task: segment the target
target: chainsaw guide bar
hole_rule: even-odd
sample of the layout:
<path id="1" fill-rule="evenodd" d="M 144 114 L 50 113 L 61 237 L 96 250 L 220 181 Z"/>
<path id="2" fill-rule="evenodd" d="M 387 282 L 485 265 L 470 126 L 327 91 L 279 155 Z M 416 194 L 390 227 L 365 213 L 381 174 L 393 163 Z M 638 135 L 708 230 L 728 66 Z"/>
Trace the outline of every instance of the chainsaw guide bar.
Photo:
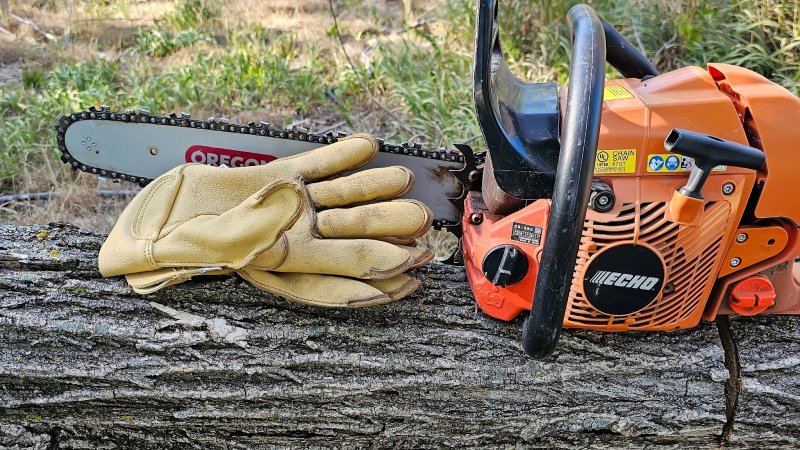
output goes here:
<path id="1" fill-rule="evenodd" d="M 65 115 L 59 115 L 55 122 L 60 159 L 73 169 L 111 179 L 134 182 L 144 186 L 161 174 L 182 163 L 195 162 L 232 166 L 265 164 L 276 158 L 289 156 L 336 142 L 348 134 L 332 131 L 317 135 L 302 127 L 286 129 L 273 128 L 268 122 L 251 122 L 245 125 L 235 124 L 224 118 L 198 120 L 185 113 L 159 116 L 142 109 L 135 112 L 112 112 L 107 105 Z M 428 150 L 417 143 L 389 144 L 378 138 L 379 152 L 374 161 L 363 168 L 403 165 L 415 173 L 415 186 L 408 195 L 427 204 L 434 211 L 434 228 L 453 230 L 458 227 L 466 189 L 462 180 L 462 172 L 473 169 L 475 160 L 468 146 L 459 145 L 456 149 Z"/>

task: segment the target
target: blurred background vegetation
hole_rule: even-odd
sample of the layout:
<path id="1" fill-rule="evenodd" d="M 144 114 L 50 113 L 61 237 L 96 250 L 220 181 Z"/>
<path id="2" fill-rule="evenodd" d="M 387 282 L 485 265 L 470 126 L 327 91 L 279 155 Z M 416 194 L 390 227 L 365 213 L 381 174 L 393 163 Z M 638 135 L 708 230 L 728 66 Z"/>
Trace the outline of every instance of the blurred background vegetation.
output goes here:
<path id="1" fill-rule="evenodd" d="M 471 71 L 475 5 L 473 0 L 336 0 L 332 3 L 340 22 L 336 29 L 327 0 L 149 0 L 0 0 L 0 193 L 52 191 L 58 195 L 43 203 L 0 203 L 0 220 L 23 222 L 66 220 L 101 231 L 109 229 L 124 201 L 96 198 L 94 191 L 102 187 L 94 177 L 72 173 L 59 163 L 52 123 L 56 115 L 103 104 L 116 110 L 142 108 L 161 114 L 184 111 L 201 116 L 225 116 L 240 122 L 267 120 L 278 125 L 301 124 L 312 130 L 334 125 L 346 130 L 371 131 L 397 143 L 414 139 L 433 147 L 463 141 L 480 134 L 473 111 Z M 794 0 L 599 0 L 589 2 L 664 71 L 686 65 L 725 62 L 753 69 L 796 94 L 800 93 L 800 2 Z M 576 2 L 555 0 L 501 0 L 501 32 L 510 66 L 518 75 L 534 81 L 567 80 L 568 46 L 565 13 Z"/>

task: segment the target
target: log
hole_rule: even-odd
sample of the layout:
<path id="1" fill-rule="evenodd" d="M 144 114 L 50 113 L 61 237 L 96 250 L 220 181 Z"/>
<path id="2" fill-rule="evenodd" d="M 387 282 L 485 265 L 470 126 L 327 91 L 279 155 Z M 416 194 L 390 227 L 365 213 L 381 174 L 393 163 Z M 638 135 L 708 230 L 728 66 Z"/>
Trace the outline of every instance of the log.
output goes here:
<path id="1" fill-rule="evenodd" d="M 0 448 L 131 448 L 398 447 L 512 447 L 672 448 L 717 446 L 726 418 L 725 384 L 730 376 L 714 323 L 672 333 L 604 333 L 567 329 L 555 355 L 544 361 L 529 360 L 519 348 L 520 321 L 508 323 L 489 318 L 476 309 L 462 269 L 433 263 L 417 272 L 424 286 L 406 301 L 372 309 L 328 310 L 290 303 L 255 289 L 233 277 L 196 281 L 145 296 L 135 295 L 120 278 L 102 279 L 96 268 L 96 255 L 104 237 L 61 223 L 38 226 L 0 225 Z M 800 441 L 800 321 L 797 317 L 775 316 L 730 321 L 740 351 L 743 390 L 728 447 L 798 447 Z"/>

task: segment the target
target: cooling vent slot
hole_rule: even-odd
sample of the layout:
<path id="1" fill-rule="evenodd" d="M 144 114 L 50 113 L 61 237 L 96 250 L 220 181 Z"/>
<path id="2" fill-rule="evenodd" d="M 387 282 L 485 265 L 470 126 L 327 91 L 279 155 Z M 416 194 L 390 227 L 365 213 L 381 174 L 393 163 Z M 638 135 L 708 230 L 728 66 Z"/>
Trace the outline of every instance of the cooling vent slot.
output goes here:
<path id="1" fill-rule="evenodd" d="M 598 329 L 609 331 L 640 330 L 657 330 L 664 331 L 694 326 L 699 322 L 712 281 L 720 252 L 721 241 L 726 232 L 731 212 L 730 202 L 718 201 L 706 204 L 702 223 L 697 227 L 688 227 L 671 222 L 666 218 L 668 205 L 662 202 L 624 204 L 622 209 L 616 217 L 589 211 L 584 226 L 575 273 L 573 277 L 564 326 Z M 624 316 L 612 316 L 599 312 L 590 305 L 581 292 L 580 270 L 594 254 L 606 247 L 621 242 L 632 242 L 650 245 L 659 252 L 666 264 L 666 282 L 663 294 L 647 307 L 635 313 Z"/>

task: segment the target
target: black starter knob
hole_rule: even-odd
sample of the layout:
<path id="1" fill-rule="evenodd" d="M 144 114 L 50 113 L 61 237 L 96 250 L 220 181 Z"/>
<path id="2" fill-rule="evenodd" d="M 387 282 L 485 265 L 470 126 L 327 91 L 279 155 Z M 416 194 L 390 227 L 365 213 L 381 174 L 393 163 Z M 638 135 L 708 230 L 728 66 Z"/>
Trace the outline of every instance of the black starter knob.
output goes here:
<path id="1" fill-rule="evenodd" d="M 485 256 L 483 260 L 482 269 L 485 276 L 493 285 L 504 287 L 520 282 L 526 275 L 529 267 L 527 257 L 519 248 L 511 245 L 501 245 L 491 249 Z"/>

